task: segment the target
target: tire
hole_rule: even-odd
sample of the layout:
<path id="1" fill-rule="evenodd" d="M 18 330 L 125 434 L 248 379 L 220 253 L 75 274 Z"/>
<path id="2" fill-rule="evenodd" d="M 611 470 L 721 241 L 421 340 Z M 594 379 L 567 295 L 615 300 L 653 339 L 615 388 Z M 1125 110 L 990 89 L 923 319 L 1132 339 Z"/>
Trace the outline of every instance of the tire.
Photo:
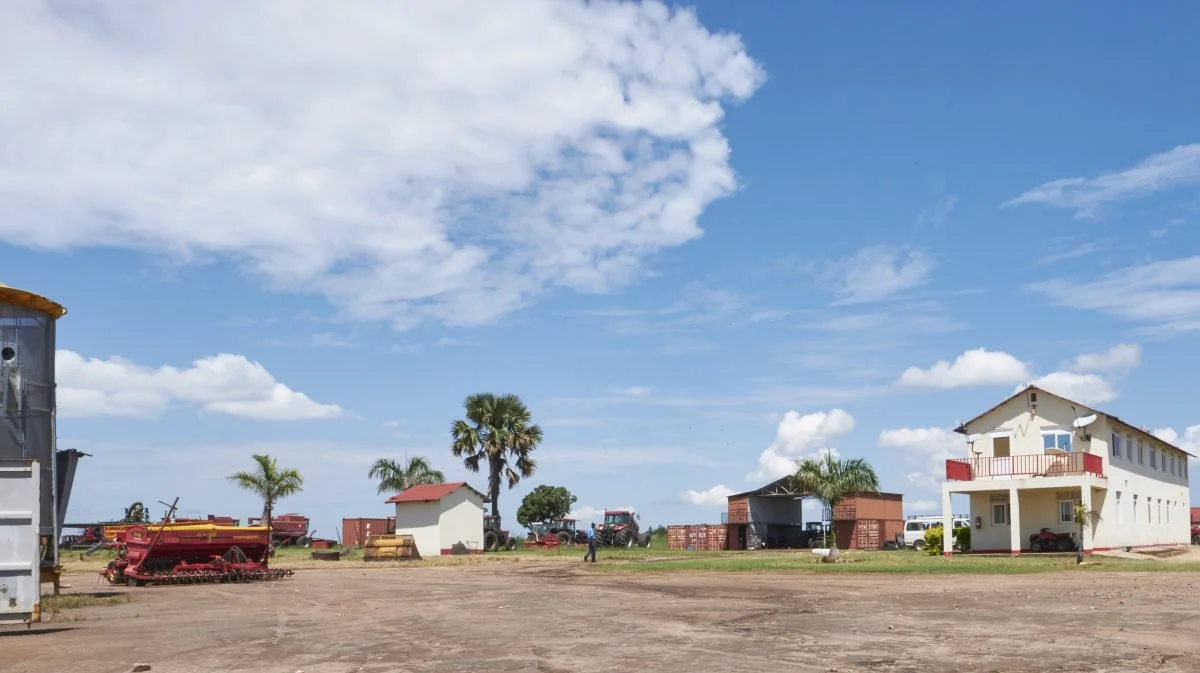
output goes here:
<path id="1" fill-rule="evenodd" d="M 632 535 L 628 529 L 622 529 L 615 534 L 613 541 L 614 546 L 625 547 L 631 547 L 633 540 Z"/>
<path id="2" fill-rule="evenodd" d="M 1076 546 L 1072 540 L 1068 539 L 1060 539 L 1058 542 L 1058 548 L 1062 551 L 1067 552 L 1075 550 Z"/>
<path id="3" fill-rule="evenodd" d="M 1030 542 L 1030 548 L 1031 552 L 1041 552 L 1043 549 L 1043 543 L 1040 538 L 1036 538 Z"/>
<path id="4" fill-rule="evenodd" d="M 652 534 L 646 534 L 643 541 L 641 545 L 646 548 L 650 548 L 653 538 Z"/>
<path id="5" fill-rule="evenodd" d="M 487 531 L 484 535 L 484 552 L 495 552 L 498 546 L 498 537 L 496 533 L 492 531 Z"/>
<path id="6" fill-rule="evenodd" d="M 912 549 L 915 551 L 922 551 L 926 548 L 926 544 L 923 539 L 919 539 L 913 542 Z"/>
<path id="7" fill-rule="evenodd" d="M 1192 537 L 1192 544 L 1195 545 L 1200 545 L 1200 535 L 1196 535 Z"/>
<path id="8" fill-rule="evenodd" d="M 296 539 L 295 544 L 297 547 L 307 548 L 311 546 L 311 539 L 305 536 L 302 536 Z"/>
<path id="9" fill-rule="evenodd" d="M 507 542 L 506 547 L 508 551 L 514 551 L 517 547 L 517 541 L 513 538 L 509 538 Z"/>

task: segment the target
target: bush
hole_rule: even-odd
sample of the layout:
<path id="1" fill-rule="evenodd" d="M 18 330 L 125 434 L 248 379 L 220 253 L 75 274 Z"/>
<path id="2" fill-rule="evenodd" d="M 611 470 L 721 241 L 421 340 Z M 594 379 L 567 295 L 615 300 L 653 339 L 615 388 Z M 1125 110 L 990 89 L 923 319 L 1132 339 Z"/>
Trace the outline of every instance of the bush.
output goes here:
<path id="1" fill-rule="evenodd" d="M 927 529 L 924 535 L 925 550 L 928 555 L 941 555 L 943 551 L 943 527 L 939 525 Z M 954 529 L 953 533 L 954 539 L 954 548 L 961 553 L 969 552 L 971 548 L 971 528 L 967 526 L 961 526 Z"/>

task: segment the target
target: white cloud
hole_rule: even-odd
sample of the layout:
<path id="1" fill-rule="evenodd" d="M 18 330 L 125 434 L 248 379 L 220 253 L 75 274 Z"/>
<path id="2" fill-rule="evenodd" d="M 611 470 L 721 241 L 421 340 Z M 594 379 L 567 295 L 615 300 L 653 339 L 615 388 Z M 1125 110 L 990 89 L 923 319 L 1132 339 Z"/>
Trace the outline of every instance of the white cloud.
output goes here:
<path id="1" fill-rule="evenodd" d="M 984 347 L 966 351 L 955 359 L 953 363 L 942 360 L 925 370 L 914 366 L 904 371 L 897 382 L 898 386 L 939 388 L 946 389 L 973 386 L 1000 385 L 1029 380 L 1031 375 L 1027 365 L 1010 354 L 1002 351 L 988 351 Z"/>
<path id="2" fill-rule="evenodd" d="M 1032 284 L 1028 288 L 1045 295 L 1052 304 L 1082 310 L 1094 310 L 1134 322 L 1148 323 L 1142 331 L 1148 334 L 1196 331 L 1200 329 L 1200 255 L 1185 258 L 1137 264 L 1111 272 L 1091 281 L 1081 281 L 1059 278 Z"/>
<path id="3" fill-rule="evenodd" d="M 1200 424 L 1186 427 L 1182 435 L 1170 427 L 1155 429 L 1152 433 L 1154 436 L 1185 450 L 1194 455 L 1200 456 Z"/>
<path id="4" fill-rule="evenodd" d="M 907 474 L 907 479 L 917 487 L 929 490 L 937 489 L 944 480 L 946 459 L 961 458 L 967 456 L 967 447 L 964 436 L 950 429 L 934 427 L 928 428 L 905 428 L 882 430 L 876 443 L 881 447 L 899 450 L 909 462 L 917 465 L 918 469 Z"/>
<path id="5" fill-rule="evenodd" d="M 690 489 L 680 494 L 680 498 L 683 502 L 698 506 L 726 506 L 729 496 L 734 494 L 734 491 L 722 484 L 718 484 L 708 489 L 699 491 Z"/>
<path id="6" fill-rule="evenodd" d="M 926 283 L 936 264 L 933 258 L 923 250 L 907 247 L 871 246 L 828 264 L 820 278 L 822 287 L 840 296 L 834 305 L 843 305 L 879 301 Z"/>
<path id="7" fill-rule="evenodd" d="M 153 252 L 181 261 L 219 257 L 243 264 L 277 290 L 319 292 L 356 319 L 388 320 L 401 329 L 429 319 L 463 326 L 488 322 L 530 303 L 542 290 L 557 286 L 588 292 L 609 290 L 637 279 L 647 256 L 702 236 L 696 220 L 708 205 L 738 188 L 722 129 L 725 103 L 746 100 L 765 79 L 736 34 L 708 32 L 693 11 L 659 4 L 465 0 L 398 4 L 381 0 L 344 4 L 311 1 L 295 3 L 232 2 L 218 12 L 194 3 L 100 3 L 62 11 L 38 2 L 0 2 L 0 92 L 6 93 L 0 115 L 0 239 L 10 244 L 53 250 L 105 246 Z"/>
<path id="8" fill-rule="evenodd" d="M 824 450 L 837 456 L 837 451 L 825 445 L 830 440 L 853 430 L 855 423 L 853 416 L 842 409 L 834 409 L 827 412 L 818 412 L 802 415 L 793 410 L 787 412 L 778 424 L 775 441 L 760 455 L 757 470 L 747 475 L 747 480 L 762 481 L 774 480 L 794 472 L 796 461 L 802 458 L 820 456 Z"/>
<path id="9" fill-rule="evenodd" d="M 337 405 L 319 403 L 279 382 L 260 364 L 239 355 L 221 354 L 197 360 L 187 369 L 164 366 L 156 368 L 145 367 L 115 356 L 107 359 L 86 358 L 70 350 L 59 350 L 56 354 L 59 414 L 65 417 L 86 417 L 109 416 L 137 418 L 157 417 L 169 410 L 174 403 L 197 404 L 203 411 L 262 420 L 298 420 L 335 418 L 345 411 Z"/>
<path id="10" fill-rule="evenodd" d="M 620 394 L 632 397 L 646 397 L 652 392 L 651 388 L 643 386 L 630 386 L 620 390 Z"/>
<path id="11" fill-rule="evenodd" d="M 1004 204 L 1008 206 L 1031 204 L 1043 204 L 1076 211 L 1076 217 L 1087 218 L 1094 217 L 1102 206 L 1146 196 L 1154 193 L 1184 186 L 1200 184 L 1200 143 L 1179 146 L 1150 156 L 1131 168 L 1103 174 L 1092 178 L 1077 177 L 1053 180 L 1032 189 Z"/>
<path id="12" fill-rule="evenodd" d="M 1062 366 L 1064 370 L 1079 373 L 1085 373 L 1092 372 L 1115 375 L 1125 374 L 1141 365 L 1142 350 L 1140 345 L 1129 343 L 1113 345 L 1107 352 L 1099 353 L 1081 354 Z"/>
<path id="13" fill-rule="evenodd" d="M 1082 374 L 1058 371 L 1039 377 L 1030 382 L 1033 385 L 1063 397 L 1083 403 L 1092 404 L 1099 404 L 1116 399 L 1118 395 L 1112 383 L 1094 374 Z M 1024 389 L 1026 385 L 1021 383 L 1013 389 L 1014 394 Z"/>

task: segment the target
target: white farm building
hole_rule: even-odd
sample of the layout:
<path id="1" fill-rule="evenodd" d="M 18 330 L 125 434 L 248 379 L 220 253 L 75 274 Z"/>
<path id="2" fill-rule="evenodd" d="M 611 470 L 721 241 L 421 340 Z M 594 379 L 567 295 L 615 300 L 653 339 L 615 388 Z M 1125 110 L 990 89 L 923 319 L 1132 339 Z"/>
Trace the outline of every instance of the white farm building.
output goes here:
<path id="1" fill-rule="evenodd" d="M 395 505 L 395 533 L 413 535 L 418 550 L 422 557 L 452 554 L 453 545 L 461 543 L 472 552 L 482 549 L 485 496 L 464 482 L 453 482 L 441 484 L 416 485 L 390 498 L 385 502 Z"/>
<path id="2" fill-rule="evenodd" d="M 1043 527 L 1065 535 L 1074 530 L 1074 507 L 1079 504 L 1098 515 L 1082 534 L 1083 553 L 1118 549 L 1186 545 L 1190 542 L 1188 452 L 1134 424 L 1031 385 L 956 429 L 966 436 L 967 456 L 946 460 L 946 481 L 942 488 L 944 526 L 951 526 L 951 495 L 964 494 L 970 498 L 973 551 L 1017 554 L 1035 547 L 1033 539 Z M 944 536 L 944 553 L 952 553 L 952 536 Z"/>

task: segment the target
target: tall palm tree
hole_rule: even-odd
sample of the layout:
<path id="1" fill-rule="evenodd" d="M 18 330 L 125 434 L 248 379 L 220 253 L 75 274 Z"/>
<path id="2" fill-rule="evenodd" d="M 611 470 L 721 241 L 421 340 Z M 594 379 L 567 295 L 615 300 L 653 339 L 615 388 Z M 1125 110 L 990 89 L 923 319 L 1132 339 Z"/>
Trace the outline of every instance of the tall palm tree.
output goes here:
<path id="1" fill-rule="evenodd" d="M 276 460 L 268 455 L 254 453 L 252 457 L 255 464 L 254 471 L 240 471 L 227 478 L 242 488 L 258 495 L 264 501 L 264 516 L 269 535 L 271 530 L 273 507 L 279 500 L 302 490 L 303 478 L 295 468 L 280 468 Z"/>
<path id="2" fill-rule="evenodd" d="M 817 458 L 807 458 L 797 462 L 794 474 L 790 477 L 793 489 L 804 493 L 808 493 L 823 501 L 832 511 L 839 503 L 860 493 L 879 493 L 879 479 L 871 465 L 863 459 L 850 459 L 844 461 L 833 457 L 832 452 L 826 452 L 824 456 Z M 831 526 L 832 541 L 831 560 L 838 557 L 836 529 Z"/>
<path id="3" fill-rule="evenodd" d="M 399 493 L 413 486 L 421 484 L 440 484 L 445 482 L 445 476 L 443 472 L 434 469 L 425 457 L 415 456 L 405 462 L 382 458 L 378 459 L 370 468 L 369 477 L 380 480 L 376 493 L 381 494 L 386 492 Z"/>
<path id="4" fill-rule="evenodd" d="M 519 397 L 513 394 L 497 395 L 490 393 L 470 395 L 464 402 L 465 418 L 453 422 L 451 430 L 451 449 L 454 456 L 462 458 L 468 470 L 476 473 L 485 461 L 488 469 L 488 492 L 493 517 L 499 515 L 498 499 L 502 477 L 506 478 L 509 489 L 513 488 L 521 479 L 532 477 L 537 467 L 531 455 L 544 437 L 541 427 L 531 423 L 531 413 Z"/>

